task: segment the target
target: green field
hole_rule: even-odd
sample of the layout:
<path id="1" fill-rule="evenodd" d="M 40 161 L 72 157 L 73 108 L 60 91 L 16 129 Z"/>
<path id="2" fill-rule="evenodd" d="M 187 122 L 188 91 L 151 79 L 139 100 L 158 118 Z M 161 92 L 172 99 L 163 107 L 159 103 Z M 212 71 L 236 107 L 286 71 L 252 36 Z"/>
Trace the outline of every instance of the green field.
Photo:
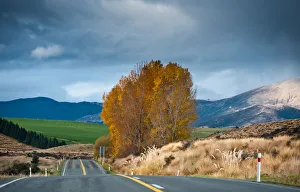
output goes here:
<path id="1" fill-rule="evenodd" d="M 230 129 L 228 128 L 193 128 L 192 133 L 192 139 L 203 138 L 207 137 L 212 134 L 218 131 L 226 131 Z"/>
<path id="2" fill-rule="evenodd" d="M 106 125 L 86 123 L 70 121 L 54 120 L 27 119 L 21 118 L 6 118 L 6 119 L 18 124 L 27 130 L 35 131 L 35 132 L 44 134 L 45 136 L 54 137 L 64 140 L 81 143 L 94 143 L 97 138 L 104 135 L 108 135 L 108 129 Z"/>

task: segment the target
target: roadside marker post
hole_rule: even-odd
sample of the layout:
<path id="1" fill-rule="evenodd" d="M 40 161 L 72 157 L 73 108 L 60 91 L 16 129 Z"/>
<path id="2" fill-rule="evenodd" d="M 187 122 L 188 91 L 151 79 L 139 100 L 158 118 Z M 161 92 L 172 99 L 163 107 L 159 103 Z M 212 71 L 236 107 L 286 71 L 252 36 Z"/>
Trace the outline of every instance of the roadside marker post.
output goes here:
<path id="1" fill-rule="evenodd" d="M 101 163 L 103 166 L 105 155 L 105 146 L 100 146 L 100 153 Z"/>
<path id="2" fill-rule="evenodd" d="M 132 168 L 131 173 L 132 176 L 134 174 L 134 170 Z"/>
<path id="3" fill-rule="evenodd" d="M 110 172 L 111 170 L 110 164 L 108 168 L 109 170 Z"/>
<path id="4" fill-rule="evenodd" d="M 29 171 L 30 171 L 29 176 L 29 177 L 33 176 L 31 174 L 31 168 L 30 166 Z"/>
<path id="5" fill-rule="evenodd" d="M 261 180 L 260 175 L 261 177 L 261 153 L 258 153 L 258 157 L 257 172 L 257 182 L 260 182 Z"/>
<path id="6" fill-rule="evenodd" d="M 177 175 L 175 176 L 179 176 L 180 172 L 180 170 L 178 168 Z"/>
<path id="7" fill-rule="evenodd" d="M 47 177 L 47 168 L 45 168 L 45 177 Z"/>

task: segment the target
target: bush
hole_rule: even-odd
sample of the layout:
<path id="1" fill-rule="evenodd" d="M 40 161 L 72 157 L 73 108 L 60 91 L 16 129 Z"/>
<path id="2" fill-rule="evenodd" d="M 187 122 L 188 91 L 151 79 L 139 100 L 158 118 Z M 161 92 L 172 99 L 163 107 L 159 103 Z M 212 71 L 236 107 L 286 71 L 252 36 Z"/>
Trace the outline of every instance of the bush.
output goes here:
<path id="1" fill-rule="evenodd" d="M 108 148 L 109 144 L 109 135 L 105 136 L 103 136 L 98 138 L 95 143 L 94 148 L 94 159 L 98 159 L 99 157 L 99 151 L 100 146 L 105 146 L 105 156 L 108 156 L 109 150 Z"/>
<path id="2" fill-rule="evenodd" d="M 8 169 L 3 171 L 2 174 L 12 175 L 16 175 L 20 174 L 29 175 L 29 171 L 30 165 L 29 163 L 24 163 L 14 162 L 13 166 L 8 168 Z"/>
<path id="3" fill-rule="evenodd" d="M 38 165 L 39 159 L 39 157 L 35 151 L 32 156 L 32 161 L 30 162 L 34 165 Z"/>
<path id="4" fill-rule="evenodd" d="M 36 165 L 38 164 L 33 164 L 31 168 L 32 173 L 36 173 L 40 171 L 40 168 Z"/>

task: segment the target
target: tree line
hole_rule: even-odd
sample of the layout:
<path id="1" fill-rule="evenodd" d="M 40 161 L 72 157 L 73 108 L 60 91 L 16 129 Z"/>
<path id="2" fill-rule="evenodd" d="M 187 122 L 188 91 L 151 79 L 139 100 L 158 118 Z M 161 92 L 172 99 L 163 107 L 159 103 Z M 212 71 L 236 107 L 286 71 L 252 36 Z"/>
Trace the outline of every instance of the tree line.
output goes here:
<path id="1" fill-rule="evenodd" d="M 21 127 L 19 125 L 5 119 L 1 118 L 0 119 L 0 133 L 4 134 L 17 140 L 22 143 L 30 145 L 34 147 L 40 148 L 44 149 L 63 145 L 67 145 L 65 141 L 59 141 L 55 138 L 49 138 L 45 136 L 42 134 L 37 133 L 33 131 L 28 131 Z"/>
<path id="2" fill-rule="evenodd" d="M 188 69 L 181 67 L 179 64 L 170 62 L 165 67 L 159 60 L 138 65 L 130 72 L 128 76 L 123 76 L 108 94 L 103 94 L 103 108 L 101 117 L 106 125 L 107 123 L 110 133 L 110 145 L 112 156 L 119 157 L 127 155 L 131 153 L 135 154 L 140 153 L 145 147 L 153 145 L 160 146 L 180 140 L 188 139 L 191 133 L 190 126 L 192 122 L 196 120 L 197 116 L 195 105 L 195 101 L 196 91 L 193 87 L 192 77 Z"/>

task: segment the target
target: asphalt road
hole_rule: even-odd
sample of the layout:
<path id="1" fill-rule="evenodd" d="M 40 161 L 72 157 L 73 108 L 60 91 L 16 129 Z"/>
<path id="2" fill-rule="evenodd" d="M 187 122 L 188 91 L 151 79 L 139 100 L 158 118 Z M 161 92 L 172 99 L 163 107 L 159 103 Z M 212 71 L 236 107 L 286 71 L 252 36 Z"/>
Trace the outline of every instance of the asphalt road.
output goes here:
<path id="1" fill-rule="evenodd" d="M 69 160 L 64 163 L 63 176 L 49 177 L 40 177 L 22 178 L 18 180 L 1 180 L 0 185 L 0 191 L 7 192 L 17 191 L 28 192 L 32 192 L 41 191 L 45 192 L 56 191 L 96 191 L 109 192 L 120 191 L 125 192 L 150 191 L 154 191 L 158 192 L 163 191 L 187 191 L 216 192 L 220 191 L 229 192 L 254 192 L 258 191 L 269 192 L 300 192 L 300 188 L 287 187 L 283 186 L 259 183 L 248 181 L 216 179 L 189 177 L 147 176 L 134 176 L 112 175 L 106 175 L 104 169 L 91 160 Z"/>

